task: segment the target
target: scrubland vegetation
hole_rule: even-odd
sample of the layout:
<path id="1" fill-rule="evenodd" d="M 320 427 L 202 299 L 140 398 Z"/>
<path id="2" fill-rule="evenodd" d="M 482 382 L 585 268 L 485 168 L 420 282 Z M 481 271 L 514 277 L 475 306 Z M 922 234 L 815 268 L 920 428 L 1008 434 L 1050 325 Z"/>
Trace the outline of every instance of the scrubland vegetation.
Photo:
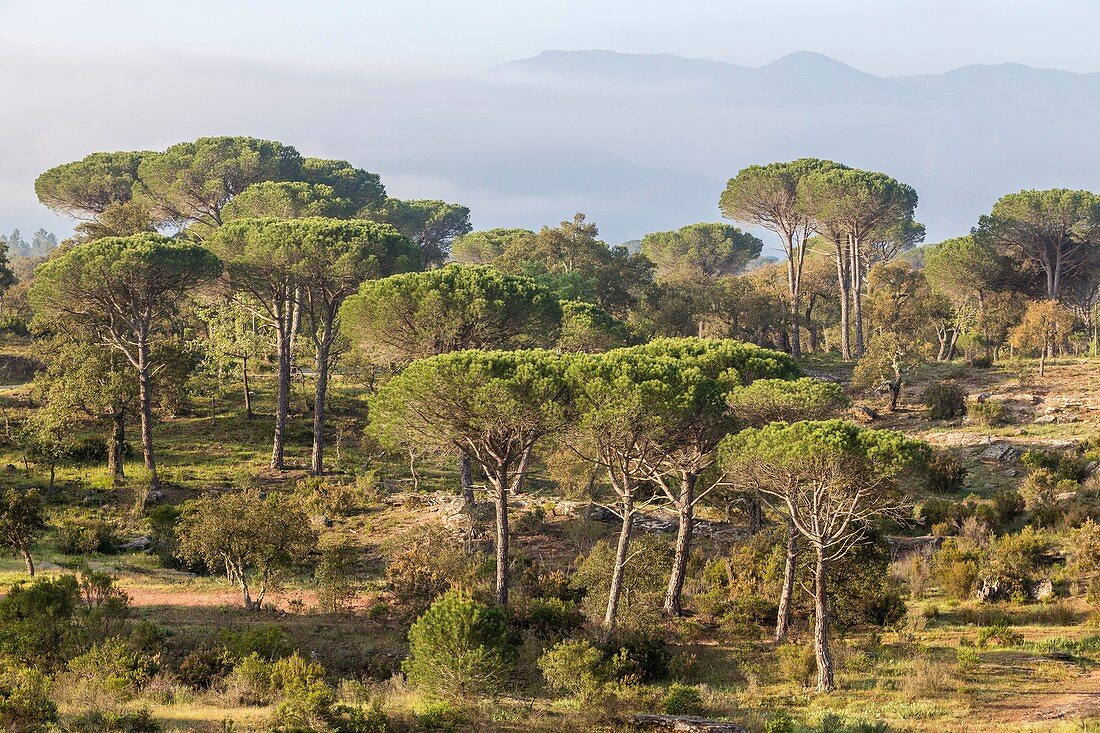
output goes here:
<path id="1" fill-rule="evenodd" d="M 0 721 L 10 731 L 612 731 L 678 725 L 677 729 L 756 732 L 1092 730 L 1100 716 L 1100 360 L 1100 197 L 1081 191 L 1025 191 L 1004 196 L 967 236 L 924 246 L 915 190 L 883 174 L 810 159 L 745 168 L 716 197 L 727 223 L 698 223 L 609 247 L 583 214 L 541 230 L 470 231 L 469 210 L 454 203 L 389 198 L 378 176 L 341 161 L 304 158 L 291 146 L 247 138 L 205 138 L 157 152 L 98 153 L 44 172 L 35 186 L 43 204 L 79 219 L 76 236 L 57 245 L 9 249 L 2 270 L 0 545 Z M 782 258 L 761 257 L 765 242 L 738 226 L 771 232 Z"/>

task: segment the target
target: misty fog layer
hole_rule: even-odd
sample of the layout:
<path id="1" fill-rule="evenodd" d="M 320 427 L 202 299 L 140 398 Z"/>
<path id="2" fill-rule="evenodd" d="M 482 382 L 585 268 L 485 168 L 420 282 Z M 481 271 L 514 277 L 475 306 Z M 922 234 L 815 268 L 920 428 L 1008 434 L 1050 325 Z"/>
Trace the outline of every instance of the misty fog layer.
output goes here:
<path id="1" fill-rule="evenodd" d="M 4 51 L 0 53 L 0 82 L 13 104 L 0 119 L 0 230 L 45 226 L 66 234 L 72 226 L 51 216 L 35 199 L 32 182 L 42 170 L 96 150 L 155 149 L 203 135 L 242 134 L 278 139 L 309 155 L 342 158 L 380 174 L 391 196 L 448 199 L 470 206 L 475 228 L 553 224 L 581 209 L 600 225 L 605 240 L 615 243 L 694 221 L 718 219 L 717 201 L 726 179 L 746 165 L 813 155 L 882 171 L 916 187 L 922 197 L 917 217 L 927 225 L 930 242 L 967 231 L 1001 194 L 1023 188 L 1100 188 L 1100 139 L 1092 132 L 1100 109 L 1100 77 L 1010 65 L 968 67 L 944 74 L 890 79 L 869 75 L 817 54 L 796 54 L 756 69 L 717 62 L 603 52 L 552 52 L 473 75 L 405 75 L 401 71 L 278 66 L 233 59 L 171 55 L 138 57 Z"/>

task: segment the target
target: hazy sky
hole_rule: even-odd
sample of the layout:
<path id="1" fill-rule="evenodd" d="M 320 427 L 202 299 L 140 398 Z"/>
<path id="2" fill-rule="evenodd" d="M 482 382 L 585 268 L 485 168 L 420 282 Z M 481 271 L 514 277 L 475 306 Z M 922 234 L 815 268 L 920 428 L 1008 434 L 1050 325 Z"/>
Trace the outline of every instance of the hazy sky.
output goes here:
<path id="1" fill-rule="evenodd" d="M 1100 27 L 1100 2 L 1093 0 L 679 0 L 253 0 L 0 0 L 0 40 L 75 51 L 74 46 L 174 48 L 235 53 L 268 59 L 304 59 L 323 64 L 389 64 L 474 69 L 552 49 L 598 48 L 632 52 L 664 52 L 758 65 L 795 50 L 818 50 L 862 69 L 883 75 L 935 72 L 966 64 L 1010 61 L 1077 71 L 1100 71 L 1095 39 Z"/>
<path id="2" fill-rule="evenodd" d="M 550 225 L 583 209 L 602 225 L 610 242 L 637 237 L 649 230 L 717 217 L 717 192 L 739 165 L 801 155 L 839 156 L 852 164 L 878 166 L 927 186 L 927 222 L 952 222 L 948 235 L 969 227 L 970 219 L 951 219 L 934 197 L 966 201 L 966 217 L 988 209 L 995 191 L 946 188 L 955 177 L 938 173 L 935 161 L 960 157 L 943 153 L 935 117 L 919 139 L 876 141 L 873 114 L 828 118 L 837 131 L 795 130 L 765 113 L 762 124 L 731 133 L 743 116 L 738 111 L 655 104 L 646 92 L 511 86 L 485 69 L 549 49 L 668 53 L 757 66 L 798 50 L 814 50 L 880 76 L 934 73 L 973 63 L 1014 62 L 1078 72 L 1100 72 L 1094 37 L 1100 32 L 1100 0 L 756 0 L 342 0 L 0 0 L 0 233 L 45 227 L 67 237 L 74 223 L 54 215 L 37 202 L 32 183 L 43 170 L 99 150 L 156 149 L 203 135 L 253 135 L 293 144 L 305 155 L 342 158 L 380 174 L 391 196 L 446 199 L 470 205 L 475 227 Z M 993 146 L 989 158 L 966 163 L 995 177 L 996 191 L 1024 185 L 1084 185 L 1058 156 L 1020 162 L 1044 121 L 1007 155 L 999 152 L 1004 130 L 981 127 L 977 143 L 947 139 L 964 153 Z M 1014 120 L 990 106 L 992 125 Z M 895 152 L 908 152 L 910 164 L 897 164 Z M 1007 171 L 987 170 L 1002 160 Z"/>

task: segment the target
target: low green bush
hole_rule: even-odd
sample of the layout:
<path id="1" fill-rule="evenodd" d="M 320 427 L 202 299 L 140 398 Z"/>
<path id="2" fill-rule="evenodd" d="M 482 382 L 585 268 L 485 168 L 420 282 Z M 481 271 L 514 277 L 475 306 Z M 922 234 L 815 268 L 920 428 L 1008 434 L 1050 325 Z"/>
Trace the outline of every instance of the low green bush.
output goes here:
<path id="1" fill-rule="evenodd" d="M 598 697 L 612 681 L 612 671 L 603 653 L 587 640 L 566 640 L 559 643 L 539 656 L 537 664 L 548 686 L 556 690 L 562 690 L 583 701 L 588 701 Z"/>
<path id="2" fill-rule="evenodd" d="M 505 683 L 513 655 L 506 637 L 505 615 L 497 608 L 488 606 L 459 591 L 449 591 L 431 606 L 409 629 L 409 655 L 402 667 L 411 684 L 429 694 L 447 698 L 455 698 L 477 693 L 492 693 L 500 690 Z"/>
<path id="3" fill-rule="evenodd" d="M 697 687 L 678 683 L 674 683 L 667 691 L 661 704 L 661 709 L 665 714 L 674 715 L 703 715 L 706 711 L 701 696 Z"/>
<path id="4" fill-rule="evenodd" d="M 987 399 L 982 401 L 974 400 L 966 402 L 966 410 L 970 419 L 980 425 L 987 427 L 995 427 L 1005 424 L 1007 417 L 1007 411 L 1004 403 L 997 400 Z"/>
<path id="5" fill-rule="evenodd" d="M 56 537 L 57 548 L 63 553 L 69 555 L 110 554 L 117 553 L 120 542 L 115 526 L 105 520 L 94 518 L 69 518 L 57 524 Z"/>
<path id="6" fill-rule="evenodd" d="M 957 383 L 948 381 L 933 384 L 927 387 L 922 397 L 924 404 L 929 408 L 929 417 L 936 420 L 951 419 L 966 414 L 966 393 Z"/>

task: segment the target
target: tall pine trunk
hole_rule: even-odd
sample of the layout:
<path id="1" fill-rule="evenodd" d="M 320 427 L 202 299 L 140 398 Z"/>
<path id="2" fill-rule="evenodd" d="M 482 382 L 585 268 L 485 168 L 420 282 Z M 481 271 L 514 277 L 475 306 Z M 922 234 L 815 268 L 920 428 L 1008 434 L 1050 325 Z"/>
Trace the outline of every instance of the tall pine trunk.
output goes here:
<path id="1" fill-rule="evenodd" d="M 815 622 L 814 627 L 814 644 L 817 663 L 817 690 L 822 692 L 834 689 L 834 672 L 828 633 L 829 618 L 826 594 L 826 567 L 823 548 L 817 548 L 814 579 Z"/>
<path id="2" fill-rule="evenodd" d="M 694 472 L 685 472 L 681 477 L 679 494 L 677 498 L 678 530 L 674 558 L 663 606 L 664 613 L 671 616 L 678 616 L 682 614 L 682 592 L 685 580 L 693 533 L 693 515 L 697 477 Z"/>
<path id="3" fill-rule="evenodd" d="M 469 506 L 473 506 L 476 502 L 473 483 L 473 472 L 470 457 L 466 450 L 460 451 L 458 460 L 460 481 L 464 502 Z"/>
<path id="4" fill-rule="evenodd" d="M 324 334 L 317 344 L 316 368 L 317 378 L 314 399 L 313 432 L 313 442 L 311 460 L 311 472 L 313 476 L 322 476 L 324 471 L 324 432 L 325 408 L 329 376 L 331 340 L 331 326 L 326 324 Z"/>
<path id="5" fill-rule="evenodd" d="M 623 582 L 628 555 L 634 518 L 633 499 L 632 495 L 626 494 L 621 497 L 622 511 L 622 524 L 618 541 L 609 592 L 608 602 L 604 619 L 604 626 L 608 629 L 613 629 L 616 623 L 619 604 L 623 588 Z"/>
<path id="6" fill-rule="evenodd" d="M 834 242 L 837 278 L 839 293 L 840 323 L 840 345 L 842 358 L 849 361 L 852 357 L 850 334 L 849 295 L 850 286 L 848 252 L 842 240 L 838 238 Z"/>
<path id="7" fill-rule="evenodd" d="M 141 426 L 141 434 L 144 462 L 145 467 L 149 474 L 150 480 L 150 489 L 155 490 L 159 488 L 159 482 L 154 451 L 152 428 L 152 399 L 151 370 L 149 360 L 147 339 L 143 335 L 138 338 L 138 371 Z"/>
<path id="8" fill-rule="evenodd" d="M 784 641 L 788 635 L 790 626 L 791 606 L 796 578 L 799 550 L 796 532 L 792 522 L 788 519 L 787 526 L 788 532 L 785 557 L 785 563 L 782 589 L 778 604 L 776 626 L 774 636 L 775 641 L 780 642 Z"/>
<path id="9" fill-rule="evenodd" d="M 248 362 L 248 357 L 242 357 L 242 373 L 243 403 L 244 411 L 246 420 L 252 420 L 253 416 L 252 403 L 249 383 Z"/>
<path id="10" fill-rule="evenodd" d="M 289 406 L 289 398 L 291 355 L 290 344 L 285 324 L 276 324 L 277 382 L 273 444 L 270 468 L 277 470 L 284 470 L 285 433 Z"/>
<path id="11" fill-rule="evenodd" d="M 502 470 L 496 474 L 493 480 L 496 495 L 495 499 L 496 509 L 496 568 L 495 572 L 496 598 L 498 605 L 503 608 L 507 606 L 509 577 L 508 566 L 510 535 L 508 517 L 508 504 L 509 478 L 506 472 Z"/>
<path id="12" fill-rule="evenodd" d="M 852 315 L 855 344 L 855 357 L 863 357 L 865 349 L 862 315 L 862 265 L 859 239 L 853 238 L 851 242 L 851 266 L 850 271 L 851 287 Z"/>
<path id="13" fill-rule="evenodd" d="M 125 409 L 115 409 L 111 415 L 112 429 L 108 444 L 108 471 L 111 476 L 113 483 L 119 483 L 125 479 L 124 468 L 125 423 Z"/>

